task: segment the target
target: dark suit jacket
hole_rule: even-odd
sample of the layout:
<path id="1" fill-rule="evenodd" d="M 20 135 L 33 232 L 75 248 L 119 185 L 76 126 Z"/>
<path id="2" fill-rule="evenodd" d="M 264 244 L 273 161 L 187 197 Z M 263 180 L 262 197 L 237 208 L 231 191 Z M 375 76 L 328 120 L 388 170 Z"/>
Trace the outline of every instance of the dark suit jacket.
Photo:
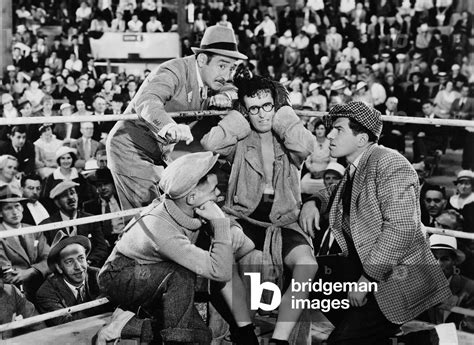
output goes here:
<path id="1" fill-rule="evenodd" d="M 95 215 L 99 215 L 102 214 L 102 206 L 101 202 L 99 198 L 94 198 L 96 199 L 89 200 L 83 203 L 83 210 L 88 213 Z M 105 238 L 111 247 L 113 247 L 115 242 L 118 238 L 118 235 L 112 233 L 113 230 L 111 221 L 109 220 L 107 221 L 103 221 L 101 222 L 104 235 Z M 114 197 L 118 200 L 117 196 Z"/>
<path id="2" fill-rule="evenodd" d="M 19 163 L 18 170 L 19 172 L 23 172 L 26 174 L 31 174 L 35 172 L 35 152 L 34 145 L 30 141 L 26 141 L 22 149 L 17 153 L 14 149 L 10 141 L 0 143 L 0 155 L 8 154 L 13 156 L 17 158 Z"/>
<path id="3" fill-rule="evenodd" d="M 459 112 L 463 112 L 468 114 L 468 116 L 464 119 L 473 119 L 474 117 L 474 99 L 470 97 L 468 97 L 462 106 L 461 108 L 460 105 L 460 98 L 454 100 L 454 101 L 451 106 L 451 110 L 450 111 L 451 115 L 455 117 Z"/>
<path id="4" fill-rule="evenodd" d="M 83 137 L 80 137 L 76 142 L 71 144 L 71 147 L 76 149 L 78 154 L 77 153 L 78 160 L 85 160 L 84 141 Z M 91 156 L 94 157 L 97 150 L 101 150 L 105 149 L 105 146 L 97 141 L 93 139 L 91 139 Z"/>
<path id="5" fill-rule="evenodd" d="M 77 226 L 77 234 L 88 237 L 91 242 L 91 251 L 87 259 L 91 262 L 91 266 L 97 267 L 101 267 L 108 255 L 108 249 L 100 223 L 90 223 Z M 50 215 L 51 216 L 47 219 L 40 223 L 45 224 L 59 222 L 63 221 L 59 212 L 58 211 Z M 51 244 L 56 234 L 59 230 L 53 230 L 44 232 L 49 244 L 50 242 Z M 80 211 L 78 212 L 77 218 L 81 218 L 91 216 L 91 214 Z M 60 229 L 62 230 L 67 233 L 66 229 Z"/>
<path id="6" fill-rule="evenodd" d="M 22 222 L 29 225 L 38 225 L 40 224 L 36 224 L 32 215 L 31 212 L 27 206 L 27 202 L 23 203 L 22 204 L 24 210 L 23 213 L 23 217 Z M 44 203 L 40 203 L 45 207 L 46 208 L 45 204 Z"/>
<path id="7" fill-rule="evenodd" d="M 63 276 L 57 273 L 46 280 L 39 289 L 36 296 L 36 305 L 40 313 L 45 313 L 77 305 L 78 303 L 73 293 L 64 280 Z M 88 268 L 88 273 L 85 284 L 85 291 L 84 302 L 92 301 L 100 295 L 97 279 L 98 269 L 94 268 Z M 52 319 L 47 321 L 47 326 L 53 326 L 76 320 L 94 315 L 99 314 L 101 311 L 94 308 Z"/>

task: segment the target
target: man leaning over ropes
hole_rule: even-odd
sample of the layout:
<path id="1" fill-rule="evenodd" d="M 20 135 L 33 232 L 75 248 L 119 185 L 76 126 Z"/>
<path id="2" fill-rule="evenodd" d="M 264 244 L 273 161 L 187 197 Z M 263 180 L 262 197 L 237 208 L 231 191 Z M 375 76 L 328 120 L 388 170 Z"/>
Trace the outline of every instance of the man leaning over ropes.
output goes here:
<path id="1" fill-rule="evenodd" d="M 236 95 L 235 88 L 229 83 L 236 61 L 248 57 L 238 52 L 233 29 L 215 26 L 207 29 L 201 42 L 200 48 L 192 48 L 196 55 L 171 60 L 163 64 L 148 76 L 124 113 L 138 113 L 139 120 L 118 121 L 108 136 L 107 147 L 109 167 L 113 174 L 119 198 L 124 210 L 143 206 L 148 204 L 160 194 L 157 185 L 160 174 L 159 166 L 165 165 L 175 144 L 179 142 L 191 143 L 194 139 L 189 125 L 181 123 L 177 123 L 170 117 L 169 112 L 207 109 L 210 105 L 220 108 L 229 108 Z M 210 98 L 210 93 L 218 93 Z"/>

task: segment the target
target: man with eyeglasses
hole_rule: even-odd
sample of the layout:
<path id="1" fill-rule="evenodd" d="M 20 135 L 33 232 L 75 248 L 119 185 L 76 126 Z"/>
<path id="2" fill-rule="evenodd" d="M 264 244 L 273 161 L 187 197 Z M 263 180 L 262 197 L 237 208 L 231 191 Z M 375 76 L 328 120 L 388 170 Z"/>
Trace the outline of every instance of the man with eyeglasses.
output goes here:
<path id="1" fill-rule="evenodd" d="M 263 276 L 263 281 L 273 278 L 280 279 L 281 269 L 299 283 L 314 278 L 317 268 L 309 236 L 302 230 L 297 221 L 301 204 L 300 171 L 303 162 L 312 153 L 315 138 L 304 126 L 289 104 L 287 91 L 281 84 L 266 78 L 243 73 L 233 79 L 238 89 L 238 101 L 235 110 L 230 111 L 210 132 L 203 137 L 201 143 L 205 149 L 217 153 L 232 164 L 224 210 L 236 218 L 242 227 L 244 232 L 253 242 L 256 248 L 252 255 L 262 255 L 257 262 L 261 264 L 271 262 L 275 273 L 273 277 Z M 308 292 L 294 293 L 288 288 L 282 297 L 277 320 L 270 344 L 287 344 L 293 330 L 302 313 L 301 309 L 291 308 L 291 297 L 307 299 Z M 239 344 L 258 344 L 249 319 L 235 320 L 240 329 L 233 328 L 230 321 L 233 341 Z M 302 344 L 309 338 L 298 338 L 297 343 Z M 239 264 L 245 265 L 245 257 Z M 246 273 L 248 267 L 243 266 Z"/>
<path id="2" fill-rule="evenodd" d="M 207 132 L 209 126 L 203 131 L 200 123 L 191 130 L 192 126 L 184 123 L 177 123 L 168 112 L 197 111 L 215 107 L 223 109 L 229 108 L 236 97 L 235 89 L 229 82 L 237 61 L 247 59 L 245 55 L 238 52 L 236 39 L 232 29 L 220 26 L 212 26 L 207 29 L 203 37 L 199 48 L 192 48 L 195 55 L 171 60 L 161 65 L 147 77 L 131 101 L 124 113 L 137 113 L 139 120 L 119 121 L 109 133 L 106 146 L 109 166 L 114 178 L 121 205 L 124 210 L 147 205 L 160 194 L 158 184 L 163 166 L 169 162 L 171 152 L 177 143 L 191 144 L 200 131 Z M 188 147 L 183 145 L 182 151 L 201 151 L 200 147 Z"/>
<path id="3" fill-rule="evenodd" d="M 436 218 L 440 215 L 445 208 L 447 203 L 446 194 L 445 189 L 438 185 L 428 185 L 425 190 L 424 196 L 422 196 L 423 206 L 425 210 L 421 213 L 421 217 L 422 223 L 426 226 L 434 227 Z"/>

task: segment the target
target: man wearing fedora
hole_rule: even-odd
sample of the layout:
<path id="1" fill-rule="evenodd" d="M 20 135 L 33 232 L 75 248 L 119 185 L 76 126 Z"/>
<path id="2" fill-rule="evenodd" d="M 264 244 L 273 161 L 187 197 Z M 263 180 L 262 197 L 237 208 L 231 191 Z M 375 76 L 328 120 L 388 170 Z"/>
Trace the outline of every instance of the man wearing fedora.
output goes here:
<path id="1" fill-rule="evenodd" d="M 421 229 L 418 176 L 409 162 L 399 152 L 379 146 L 377 142 L 382 132 L 382 120 L 380 112 L 360 102 L 349 102 L 348 104 L 335 106 L 329 113 L 333 128 L 329 134 L 331 157 L 345 158 L 348 164 L 344 177 L 333 189 L 333 199 L 329 217 L 329 226 L 344 256 L 353 268 L 345 274 L 345 281 L 367 284 L 374 281 L 377 285 L 376 291 L 351 290 L 346 294 L 351 308 L 332 310 L 331 321 L 336 327 L 328 339 L 328 344 L 382 344 L 397 333 L 400 325 L 415 318 L 423 312 L 447 299 L 451 295 L 447 281 L 431 252 Z M 319 227 L 319 213 L 313 199 L 304 205 L 301 214 L 301 221 L 304 229 L 310 232 Z"/>
<path id="2" fill-rule="evenodd" d="M 232 267 L 234 256 L 238 258 L 250 252 L 254 246 L 243 234 L 240 227 L 232 226 L 230 221 L 216 204 L 217 198 L 220 194 L 214 169 L 218 156 L 208 152 L 200 152 L 185 155 L 175 160 L 164 171 L 159 184 L 164 193 L 164 202 L 155 201 L 133 220 L 127 226 L 99 274 L 99 284 L 101 291 L 108 295 L 113 302 L 119 304 L 121 309 L 117 309 L 110 324 L 98 334 L 100 344 L 127 334 L 130 324 L 126 325 L 127 321 L 136 325 L 140 323 L 135 313 L 154 318 L 158 324 L 159 333 L 154 333 L 155 340 L 161 339 L 165 344 L 190 343 L 209 344 L 211 340 L 210 331 L 194 308 L 195 282 L 197 274 L 217 284 L 225 285 L 221 291 L 230 309 L 238 308 L 242 313 L 247 313 L 245 299 L 235 300 L 238 296 L 232 293 L 233 284 L 228 283 L 236 272 Z M 206 222 L 211 239 L 210 250 L 204 250 L 196 246 L 196 241 Z M 134 328 L 142 330 L 133 336 L 143 336 L 142 324 Z"/>
<path id="3" fill-rule="evenodd" d="M 107 147 L 109 166 L 112 172 L 123 209 L 128 209 L 149 204 L 159 193 L 157 186 L 160 170 L 157 166 L 165 166 L 175 143 L 184 142 L 188 145 L 192 142 L 196 133 L 191 133 L 191 127 L 183 123 L 176 123 L 167 112 L 206 109 L 210 106 L 229 109 L 235 96 L 235 89 L 229 84 L 236 60 L 248 59 L 237 51 L 237 46 L 233 30 L 220 26 L 213 26 L 206 30 L 199 48 L 192 48 L 196 55 L 171 60 L 163 64 L 148 76 L 126 109 L 124 113 L 138 113 L 139 121 L 121 121 L 116 124 L 108 136 Z M 213 97 L 210 93 L 217 93 Z M 185 152 L 190 150 L 184 147 Z"/>
<path id="4" fill-rule="evenodd" d="M 43 233 L 39 233 L 27 234 L 19 236 L 12 236 L 0 239 L 0 267 L 9 273 L 4 278 L 5 282 L 18 286 L 22 286 L 26 296 L 29 300 L 34 301 L 36 291 L 41 285 L 49 272 L 49 269 L 46 261 L 50 248 Z M 20 202 L 27 200 L 11 192 L 9 186 L 0 187 L 0 213 L 2 220 L 0 224 L 0 231 L 19 229 L 29 226 L 22 223 L 22 217 L 23 207 Z"/>
<path id="5" fill-rule="evenodd" d="M 83 208 L 85 212 L 96 215 L 122 211 L 121 209 L 118 198 L 112 175 L 108 168 L 96 169 L 95 175 L 91 178 L 91 182 L 96 186 L 98 197 L 83 203 Z M 120 218 L 102 221 L 102 229 L 106 240 L 109 244 L 109 247 L 112 248 L 117 240 L 119 235 L 123 231 L 125 224 L 124 218 Z"/>
<path id="6" fill-rule="evenodd" d="M 81 235 L 67 236 L 63 231 L 58 231 L 53 241 L 47 261 L 50 268 L 54 275 L 47 278 L 38 291 L 36 295 L 36 305 L 40 313 L 46 313 L 87 302 L 96 299 L 100 294 L 97 279 L 98 269 L 89 267 L 87 260 L 87 256 L 90 252 L 91 248 L 91 243 L 87 237 Z M 90 309 L 76 313 L 64 315 L 47 321 L 48 326 L 53 326 L 101 313 L 95 307 L 94 311 Z"/>
<path id="7" fill-rule="evenodd" d="M 86 213 L 78 209 L 78 196 L 76 189 L 80 184 L 70 180 L 64 180 L 56 185 L 51 191 L 49 196 L 54 202 L 57 208 L 56 212 L 50 214 L 50 217 L 44 220 L 41 224 L 45 224 L 66 221 L 91 216 L 91 214 Z M 101 224 L 99 222 L 67 227 L 62 230 L 69 236 L 78 235 L 82 235 L 90 239 L 91 243 L 91 251 L 87 259 L 90 266 L 97 267 L 101 267 L 108 255 L 108 247 L 102 229 Z M 48 243 L 52 243 L 56 235 L 59 230 L 50 230 L 45 233 Z"/>
<path id="8" fill-rule="evenodd" d="M 470 309 L 474 309 L 474 281 L 460 274 L 460 270 L 458 266 L 465 262 L 466 256 L 462 251 L 458 249 L 456 237 L 433 234 L 430 237 L 430 248 L 449 282 L 450 289 L 453 295 L 443 303 L 448 307 L 452 307 L 456 306 Z M 464 316 L 462 314 L 450 313 L 440 310 L 430 310 L 431 322 L 438 324 L 440 323 L 455 322 L 457 328 Z M 456 221 L 450 221 L 449 211 L 445 211 L 440 217 L 439 223 L 446 221 L 447 224 L 440 224 L 441 227 L 447 229 L 456 228 Z"/>

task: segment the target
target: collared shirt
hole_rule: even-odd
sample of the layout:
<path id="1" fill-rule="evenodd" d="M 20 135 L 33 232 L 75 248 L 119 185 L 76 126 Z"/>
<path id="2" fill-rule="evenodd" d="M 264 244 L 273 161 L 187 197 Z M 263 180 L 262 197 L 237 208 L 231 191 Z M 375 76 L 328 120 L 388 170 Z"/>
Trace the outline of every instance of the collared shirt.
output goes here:
<path id="1" fill-rule="evenodd" d="M 49 217 L 49 213 L 48 212 L 42 204 L 38 201 L 34 202 L 36 203 L 29 202 L 28 201 L 27 206 L 36 224 L 40 224 L 43 220 L 48 218 Z"/>
<path id="2" fill-rule="evenodd" d="M 71 290 L 77 300 L 78 296 L 78 292 L 77 288 L 80 288 L 82 295 L 84 295 L 84 283 L 83 283 L 79 286 L 75 286 L 71 284 L 65 279 L 63 279 L 66 284 L 70 290 Z"/>
<path id="3" fill-rule="evenodd" d="M 61 210 L 60 213 L 60 214 L 62 221 L 68 221 L 73 219 L 77 219 L 77 211 L 74 213 L 72 217 L 70 217 L 62 212 Z M 77 227 L 75 226 L 70 226 L 66 228 L 66 232 L 67 231 L 69 236 L 73 236 L 77 235 Z"/>

